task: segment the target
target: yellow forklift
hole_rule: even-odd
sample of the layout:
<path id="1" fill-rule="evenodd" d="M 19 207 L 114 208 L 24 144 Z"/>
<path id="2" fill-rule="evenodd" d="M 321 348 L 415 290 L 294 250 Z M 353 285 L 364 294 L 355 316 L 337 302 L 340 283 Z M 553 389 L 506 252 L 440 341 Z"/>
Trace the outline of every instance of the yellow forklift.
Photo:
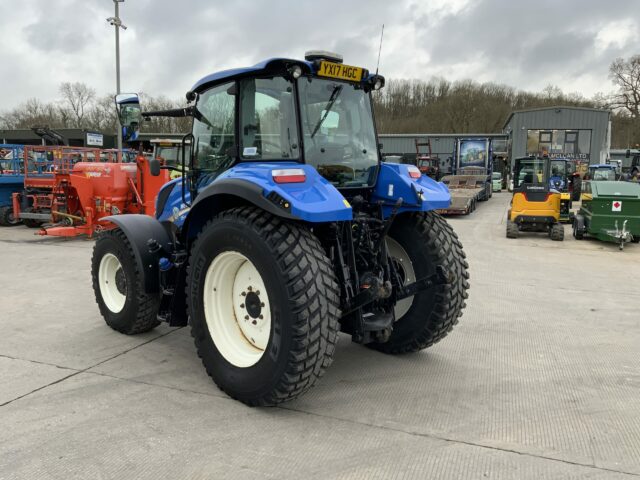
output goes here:
<path id="1" fill-rule="evenodd" d="M 564 228 L 560 221 L 561 193 L 556 189 L 551 187 L 551 160 L 547 157 L 530 156 L 515 159 L 514 166 L 514 181 L 513 196 L 507 219 L 506 238 L 517 238 L 520 231 L 546 232 L 552 240 L 559 241 L 564 240 Z"/>

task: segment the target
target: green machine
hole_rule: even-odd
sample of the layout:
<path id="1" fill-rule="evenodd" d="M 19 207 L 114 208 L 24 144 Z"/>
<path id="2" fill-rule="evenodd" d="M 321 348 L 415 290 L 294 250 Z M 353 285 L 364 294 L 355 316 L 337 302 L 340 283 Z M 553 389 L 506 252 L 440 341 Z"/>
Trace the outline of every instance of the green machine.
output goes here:
<path id="1" fill-rule="evenodd" d="M 621 251 L 628 242 L 638 243 L 640 239 L 640 184 L 628 182 L 594 181 L 585 181 L 582 185 L 583 198 L 581 208 L 574 218 L 573 223 L 573 236 L 580 241 L 586 234 L 602 241 L 617 243 Z"/>

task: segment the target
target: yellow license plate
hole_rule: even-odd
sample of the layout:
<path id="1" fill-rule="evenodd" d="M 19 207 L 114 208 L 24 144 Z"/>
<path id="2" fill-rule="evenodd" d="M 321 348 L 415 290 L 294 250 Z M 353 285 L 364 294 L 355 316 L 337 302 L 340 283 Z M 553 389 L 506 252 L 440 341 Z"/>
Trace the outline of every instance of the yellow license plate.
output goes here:
<path id="1" fill-rule="evenodd" d="M 321 60 L 317 75 L 321 76 L 357 82 L 361 81 L 365 70 L 363 68 L 329 62 Z"/>

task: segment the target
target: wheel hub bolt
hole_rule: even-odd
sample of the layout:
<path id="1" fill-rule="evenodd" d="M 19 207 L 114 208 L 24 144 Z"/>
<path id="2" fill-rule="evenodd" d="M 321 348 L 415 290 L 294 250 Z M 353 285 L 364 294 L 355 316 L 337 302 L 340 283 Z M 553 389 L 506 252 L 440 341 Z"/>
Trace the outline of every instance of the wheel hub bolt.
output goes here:
<path id="1" fill-rule="evenodd" d="M 263 319 L 265 317 L 262 315 L 263 314 L 259 315 L 259 319 Z"/>
<path id="2" fill-rule="evenodd" d="M 254 319 L 252 322 L 253 325 L 257 325 L 257 321 Z"/>
<path id="3" fill-rule="evenodd" d="M 243 318 L 245 318 L 245 320 L 249 320 L 249 316 L 247 315 Z"/>
<path id="4" fill-rule="evenodd" d="M 245 308 L 245 304 L 243 302 L 241 305 L 240 303 L 240 308 Z"/>

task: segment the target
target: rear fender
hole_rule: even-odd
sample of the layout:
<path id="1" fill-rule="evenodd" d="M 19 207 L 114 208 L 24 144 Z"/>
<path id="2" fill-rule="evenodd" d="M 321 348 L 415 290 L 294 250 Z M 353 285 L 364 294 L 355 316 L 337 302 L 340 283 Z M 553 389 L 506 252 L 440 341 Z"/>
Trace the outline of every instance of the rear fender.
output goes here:
<path id="1" fill-rule="evenodd" d="M 143 286 L 145 293 L 158 293 L 160 289 L 159 268 L 159 261 L 161 257 L 171 251 L 171 237 L 161 223 L 151 216 L 140 214 L 124 214 L 115 216 L 104 217 L 100 221 L 107 221 L 113 223 L 122 230 L 132 247 L 138 268 L 143 278 Z M 154 239 L 160 248 L 150 249 L 149 245 Z"/>
<path id="2" fill-rule="evenodd" d="M 193 239 L 204 223 L 221 211 L 243 205 L 253 205 L 272 214 L 289 220 L 316 223 L 352 220 L 352 208 L 339 191 L 319 174 L 312 166 L 291 162 L 245 162 L 237 165 L 226 171 L 205 187 L 201 189 L 188 214 L 182 231 L 188 240 Z M 305 177 L 304 182 L 279 184 L 273 180 L 272 171 L 279 169 L 304 169 Z"/>
<path id="3" fill-rule="evenodd" d="M 399 198 L 403 198 L 403 204 L 397 212 L 416 211 L 426 211 L 449 208 L 451 201 L 451 195 L 446 185 L 422 174 L 417 180 L 410 177 L 409 170 L 410 165 L 402 164 L 381 163 L 378 179 L 372 197 L 372 202 L 381 202 L 383 206 L 383 214 L 385 218 L 391 213 L 394 205 Z"/>

